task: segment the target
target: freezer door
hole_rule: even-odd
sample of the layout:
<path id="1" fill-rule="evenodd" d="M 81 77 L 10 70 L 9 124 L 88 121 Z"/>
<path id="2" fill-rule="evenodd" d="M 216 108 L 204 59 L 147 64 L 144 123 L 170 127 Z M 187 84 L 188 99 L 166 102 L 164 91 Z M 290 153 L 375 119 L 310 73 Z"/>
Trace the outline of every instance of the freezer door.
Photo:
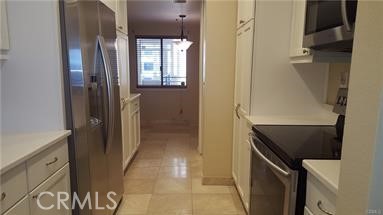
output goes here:
<path id="1" fill-rule="evenodd" d="M 115 15 L 113 11 L 103 4 L 104 3 L 99 2 L 100 29 L 101 35 L 104 39 L 106 50 L 107 48 L 110 65 L 110 74 L 112 83 L 113 93 L 112 97 L 113 103 L 113 136 L 111 139 L 110 145 L 107 146 L 106 153 L 108 165 L 109 185 L 109 190 L 114 192 L 117 194 L 114 198 L 116 202 L 120 201 L 122 197 L 123 191 L 123 166 L 122 157 L 123 153 L 122 146 L 121 115 L 120 106 L 119 72 L 118 73 L 117 53 L 117 41 L 115 21 Z"/>

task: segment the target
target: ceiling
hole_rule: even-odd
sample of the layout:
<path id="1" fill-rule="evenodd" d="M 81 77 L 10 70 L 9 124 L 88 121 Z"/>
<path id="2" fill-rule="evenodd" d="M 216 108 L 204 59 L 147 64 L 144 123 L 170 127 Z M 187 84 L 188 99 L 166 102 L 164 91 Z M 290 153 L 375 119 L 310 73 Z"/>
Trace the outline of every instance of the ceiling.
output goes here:
<path id="1" fill-rule="evenodd" d="M 176 22 L 176 19 L 178 19 L 180 14 L 184 14 L 187 16 L 184 20 L 186 23 L 197 22 L 200 20 L 200 16 L 201 0 L 186 0 L 186 3 L 175 3 L 174 0 L 128 0 L 128 12 L 129 22 L 159 22 L 163 23 Z"/>

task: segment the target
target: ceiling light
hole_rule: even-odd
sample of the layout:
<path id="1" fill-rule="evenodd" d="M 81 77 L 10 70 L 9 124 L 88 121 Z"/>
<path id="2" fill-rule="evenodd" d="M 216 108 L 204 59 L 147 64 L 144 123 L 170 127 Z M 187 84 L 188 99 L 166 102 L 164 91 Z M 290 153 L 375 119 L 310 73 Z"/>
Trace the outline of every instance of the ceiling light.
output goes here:
<path id="1" fill-rule="evenodd" d="M 179 41 L 175 41 L 174 43 L 177 48 L 182 51 L 186 50 L 191 46 L 193 42 L 187 40 L 184 35 L 184 30 L 183 19 L 187 16 L 185 15 L 179 15 L 179 16 L 181 19 L 181 34 L 180 39 Z"/>

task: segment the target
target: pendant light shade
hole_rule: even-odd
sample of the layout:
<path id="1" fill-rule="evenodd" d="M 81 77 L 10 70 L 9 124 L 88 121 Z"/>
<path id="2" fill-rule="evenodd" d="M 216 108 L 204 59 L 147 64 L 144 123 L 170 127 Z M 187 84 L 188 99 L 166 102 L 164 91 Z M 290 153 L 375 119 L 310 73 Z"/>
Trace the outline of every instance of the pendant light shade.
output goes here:
<path id="1" fill-rule="evenodd" d="M 186 50 L 191 46 L 193 42 L 189 41 L 185 38 L 184 34 L 183 19 L 187 16 L 185 15 L 181 15 L 179 16 L 181 19 L 181 34 L 180 39 L 179 41 L 175 41 L 174 43 L 178 50 L 179 49 L 180 51 L 184 51 Z"/>

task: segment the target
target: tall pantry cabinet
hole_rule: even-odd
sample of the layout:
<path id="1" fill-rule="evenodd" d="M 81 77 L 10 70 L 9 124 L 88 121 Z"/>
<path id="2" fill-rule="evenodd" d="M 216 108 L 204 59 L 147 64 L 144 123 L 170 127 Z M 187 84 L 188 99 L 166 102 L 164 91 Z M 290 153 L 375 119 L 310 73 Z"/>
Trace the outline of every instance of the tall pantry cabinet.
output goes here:
<path id="1" fill-rule="evenodd" d="M 123 151 L 122 150 L 123 158 L 122 165 L 124 170 L 127 168 L 138 148 L 140 140 L 140 131 L 139 127 L 140 125 L 139 96 L 134 96 L 130 92 L 130 84 L 129 53 L 128 23 L 127 4 L 127 0 L 100 0 L 106 5 L 115 12 L 116 26 L 117 41 L 118 67 L 120 84 L 121 116 L 122 137 Z"/>
<path id="2" fill-rule="evenodd" d="M 237 33 L 236 52 L 235 90 L 234 97 L 234 113 L 233 142 L 233 150 L 232 175 L 241 198 L 247 211 L 249 210 L 250 192 L 250 160 L 251 148 L 248 135 L 251 131 L 251 124 L 246 120 L 245 116 L 250 114 L 250 104 L 251 78 L 253 62 L 253 51 L 254 31 L 255 1 L 253 0 L 239 0 L 238 3 Z"/>

